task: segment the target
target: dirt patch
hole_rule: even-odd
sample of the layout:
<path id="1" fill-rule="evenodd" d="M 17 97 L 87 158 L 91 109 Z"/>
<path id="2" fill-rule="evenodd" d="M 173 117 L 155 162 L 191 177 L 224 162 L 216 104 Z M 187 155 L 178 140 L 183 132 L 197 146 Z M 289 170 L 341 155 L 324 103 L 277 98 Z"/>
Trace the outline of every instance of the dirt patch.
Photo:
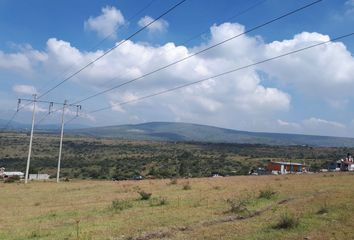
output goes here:
<path id="1" fill-rule="evenodd" d="M 163 239 L 171 236 L 172 234 L 171 232 L 167 230 L 168 231 L 162 231 L 147 233 L 141 236 L 133 237 L 128 237 L 127 240 L 142 240 L 159 239 Z"/>
<path id="2" fill-rule="evenodd" d="M 143 240 L 158 239 L 162 239 L 170 237 L 174 235 L 174 233 L 179 232 L 190 231 L 194 229 L 195 228 L 202 227 L 206 227 L 218 224 L 229 222 L 244 220 L 252 218 L 260 215 L 267 211 L 271 210 L 273 208 L 274 204 L 272 204 L 260 210 L 253 212 L 246 216 L 228 216 L 210 221 L 197 223 L 193 227 L 189 226 L 189 227 L 184 226 L 178 227 L 174 227 L 164 231 L 158 231 L 144 234 L 144 235 L 136 237 L 129 237 L 125 240 Z M 286 204 L 292 200 L 294 199 L 290 198 L 287 198 L 289 199 L 284 199 L 277 202 L 276 205 L 281 205 Z"/>

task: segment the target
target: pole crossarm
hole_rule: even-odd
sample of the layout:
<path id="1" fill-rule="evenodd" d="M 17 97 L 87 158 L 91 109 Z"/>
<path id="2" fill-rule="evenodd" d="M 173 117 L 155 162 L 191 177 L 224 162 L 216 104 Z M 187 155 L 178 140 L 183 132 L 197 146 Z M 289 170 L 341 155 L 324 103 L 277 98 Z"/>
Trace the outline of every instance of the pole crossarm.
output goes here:
<path id="1" fill-rule="evenodd" d="M 18 99 L 18 104 L 16 113 L 20 110 L 20 106 L 21 102 L 29 102 L 29 104 L 33 104 L 32 115 L 32 122 L 30 139 L 28 155 L 26 167 L 25 183 L 27 184 L 29 179 L 29 172 L 32 149 L 32 146 L 34 130 L 34 126 L 39 123 L 43 121 L 46 117 L 55 112 L 62 110 L 61 119 L 61 132 L 60 137 L 59 154 L 58 158 L 57 177 L 57 181 L 59 184 L 60 178 L 60 174 L 61 162 L 63 142 L 64 129 L 65 121 L 65 112 L 68 107 L 75 107 L 76 109 L 76 113 L 75 118 L 77 118 L 82 108 L 82 106 L 77 104 L 68 104 L 67 100 L 64 101 L 64 103 L 60 103 L 52 101 L 50 101 L 38 100 L 38 99 L 37 95 L 33 95 L 33 99 L 21 99 L 23 98 Z M 49 103 L 48 114 L 43 117 L 40 121 L 35 124 L 36 106 L 37 103 Z M 63 107 L 53 111 L 52 109 L 54 105 L 60 105 Z"/>
<path id="2" fill-rule="evenodd" d="M 19 98 L 18 101 L 20 103 L 23 101 L 30 102 L 37 101 L 35 102 L 42 103 L 47 103 L 53 105 L 63 105 L 63 103 L 51 101 L 40 100 L 36 99 L 36 100 L 33 99 Z M 66 103 L 66 106 L 78 107 L 81 108 L 81 105 L 75 104 L 70 104 Z"/>

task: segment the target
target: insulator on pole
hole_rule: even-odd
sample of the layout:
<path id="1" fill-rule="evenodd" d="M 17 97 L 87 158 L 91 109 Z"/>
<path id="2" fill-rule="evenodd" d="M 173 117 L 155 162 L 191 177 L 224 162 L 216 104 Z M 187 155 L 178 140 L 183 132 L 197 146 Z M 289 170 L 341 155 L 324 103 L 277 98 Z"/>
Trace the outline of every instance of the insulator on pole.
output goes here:
<path id="1" fill-rule="evenodd" d="M 52 110 L 54 103 L 52 102 L 50 102 L 49 107 L 49 113 L 47 114 L 51 114 L 53 111 Z"/>
<path id="2" fill-rule="evenodd" d="M 18 113 L 20 109 L 21 99 L 18 99 L 17 110 Z"/>
<path id="3" fill-rule="evenodd" d="M 77 105 L 76 108 L 77 106 L 76 113 L 77 118 L 79 115 L 79 110 L 81 110 L 81 105 Z"/>

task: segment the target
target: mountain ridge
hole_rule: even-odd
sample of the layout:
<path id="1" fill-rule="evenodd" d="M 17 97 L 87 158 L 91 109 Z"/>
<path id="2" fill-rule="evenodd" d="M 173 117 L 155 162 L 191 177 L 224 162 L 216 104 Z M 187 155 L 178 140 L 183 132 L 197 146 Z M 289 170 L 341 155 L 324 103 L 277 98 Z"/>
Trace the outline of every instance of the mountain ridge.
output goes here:
<path id="1" fill-rule="evenodd" d="M 176 122 L 148 122 L 148 123 L 117 125 L 76 129 L 72 129 L 66 132 L 70 134 L 108 138 L 115 138 L 129 140 L 146 140 L 169 141 L 185 141 L 221 143 L 234 143 L 257 144 L 280 145 L 305 145 L 331 147 L 354 147 L 354 138 L 342 137 L 324 136 L 284 133 L 277 133 L 257 132 L 243 131 L 211 126 L 192 123 Z"/>

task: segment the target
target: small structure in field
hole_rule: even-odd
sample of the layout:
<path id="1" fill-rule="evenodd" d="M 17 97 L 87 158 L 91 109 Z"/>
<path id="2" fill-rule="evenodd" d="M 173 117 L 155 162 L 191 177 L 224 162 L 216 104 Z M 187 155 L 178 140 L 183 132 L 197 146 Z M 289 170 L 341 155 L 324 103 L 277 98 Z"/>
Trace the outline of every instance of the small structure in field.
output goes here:
<path id="1" fill-rule="evenodd" d="M 29 180 L 49 180 L 50 176 L 51 175 L 45 174 L 29 174 Z"/>
<path id="2" fill-rule="evenodd" d="M 269 161 L 267 167 L 267 171 L 273 173 L 281 174 L 294 173 L 300 173 L 304 172 L 305 168 L 305 165 L 300 163 L 288 162 L 281 162 Z"/>

